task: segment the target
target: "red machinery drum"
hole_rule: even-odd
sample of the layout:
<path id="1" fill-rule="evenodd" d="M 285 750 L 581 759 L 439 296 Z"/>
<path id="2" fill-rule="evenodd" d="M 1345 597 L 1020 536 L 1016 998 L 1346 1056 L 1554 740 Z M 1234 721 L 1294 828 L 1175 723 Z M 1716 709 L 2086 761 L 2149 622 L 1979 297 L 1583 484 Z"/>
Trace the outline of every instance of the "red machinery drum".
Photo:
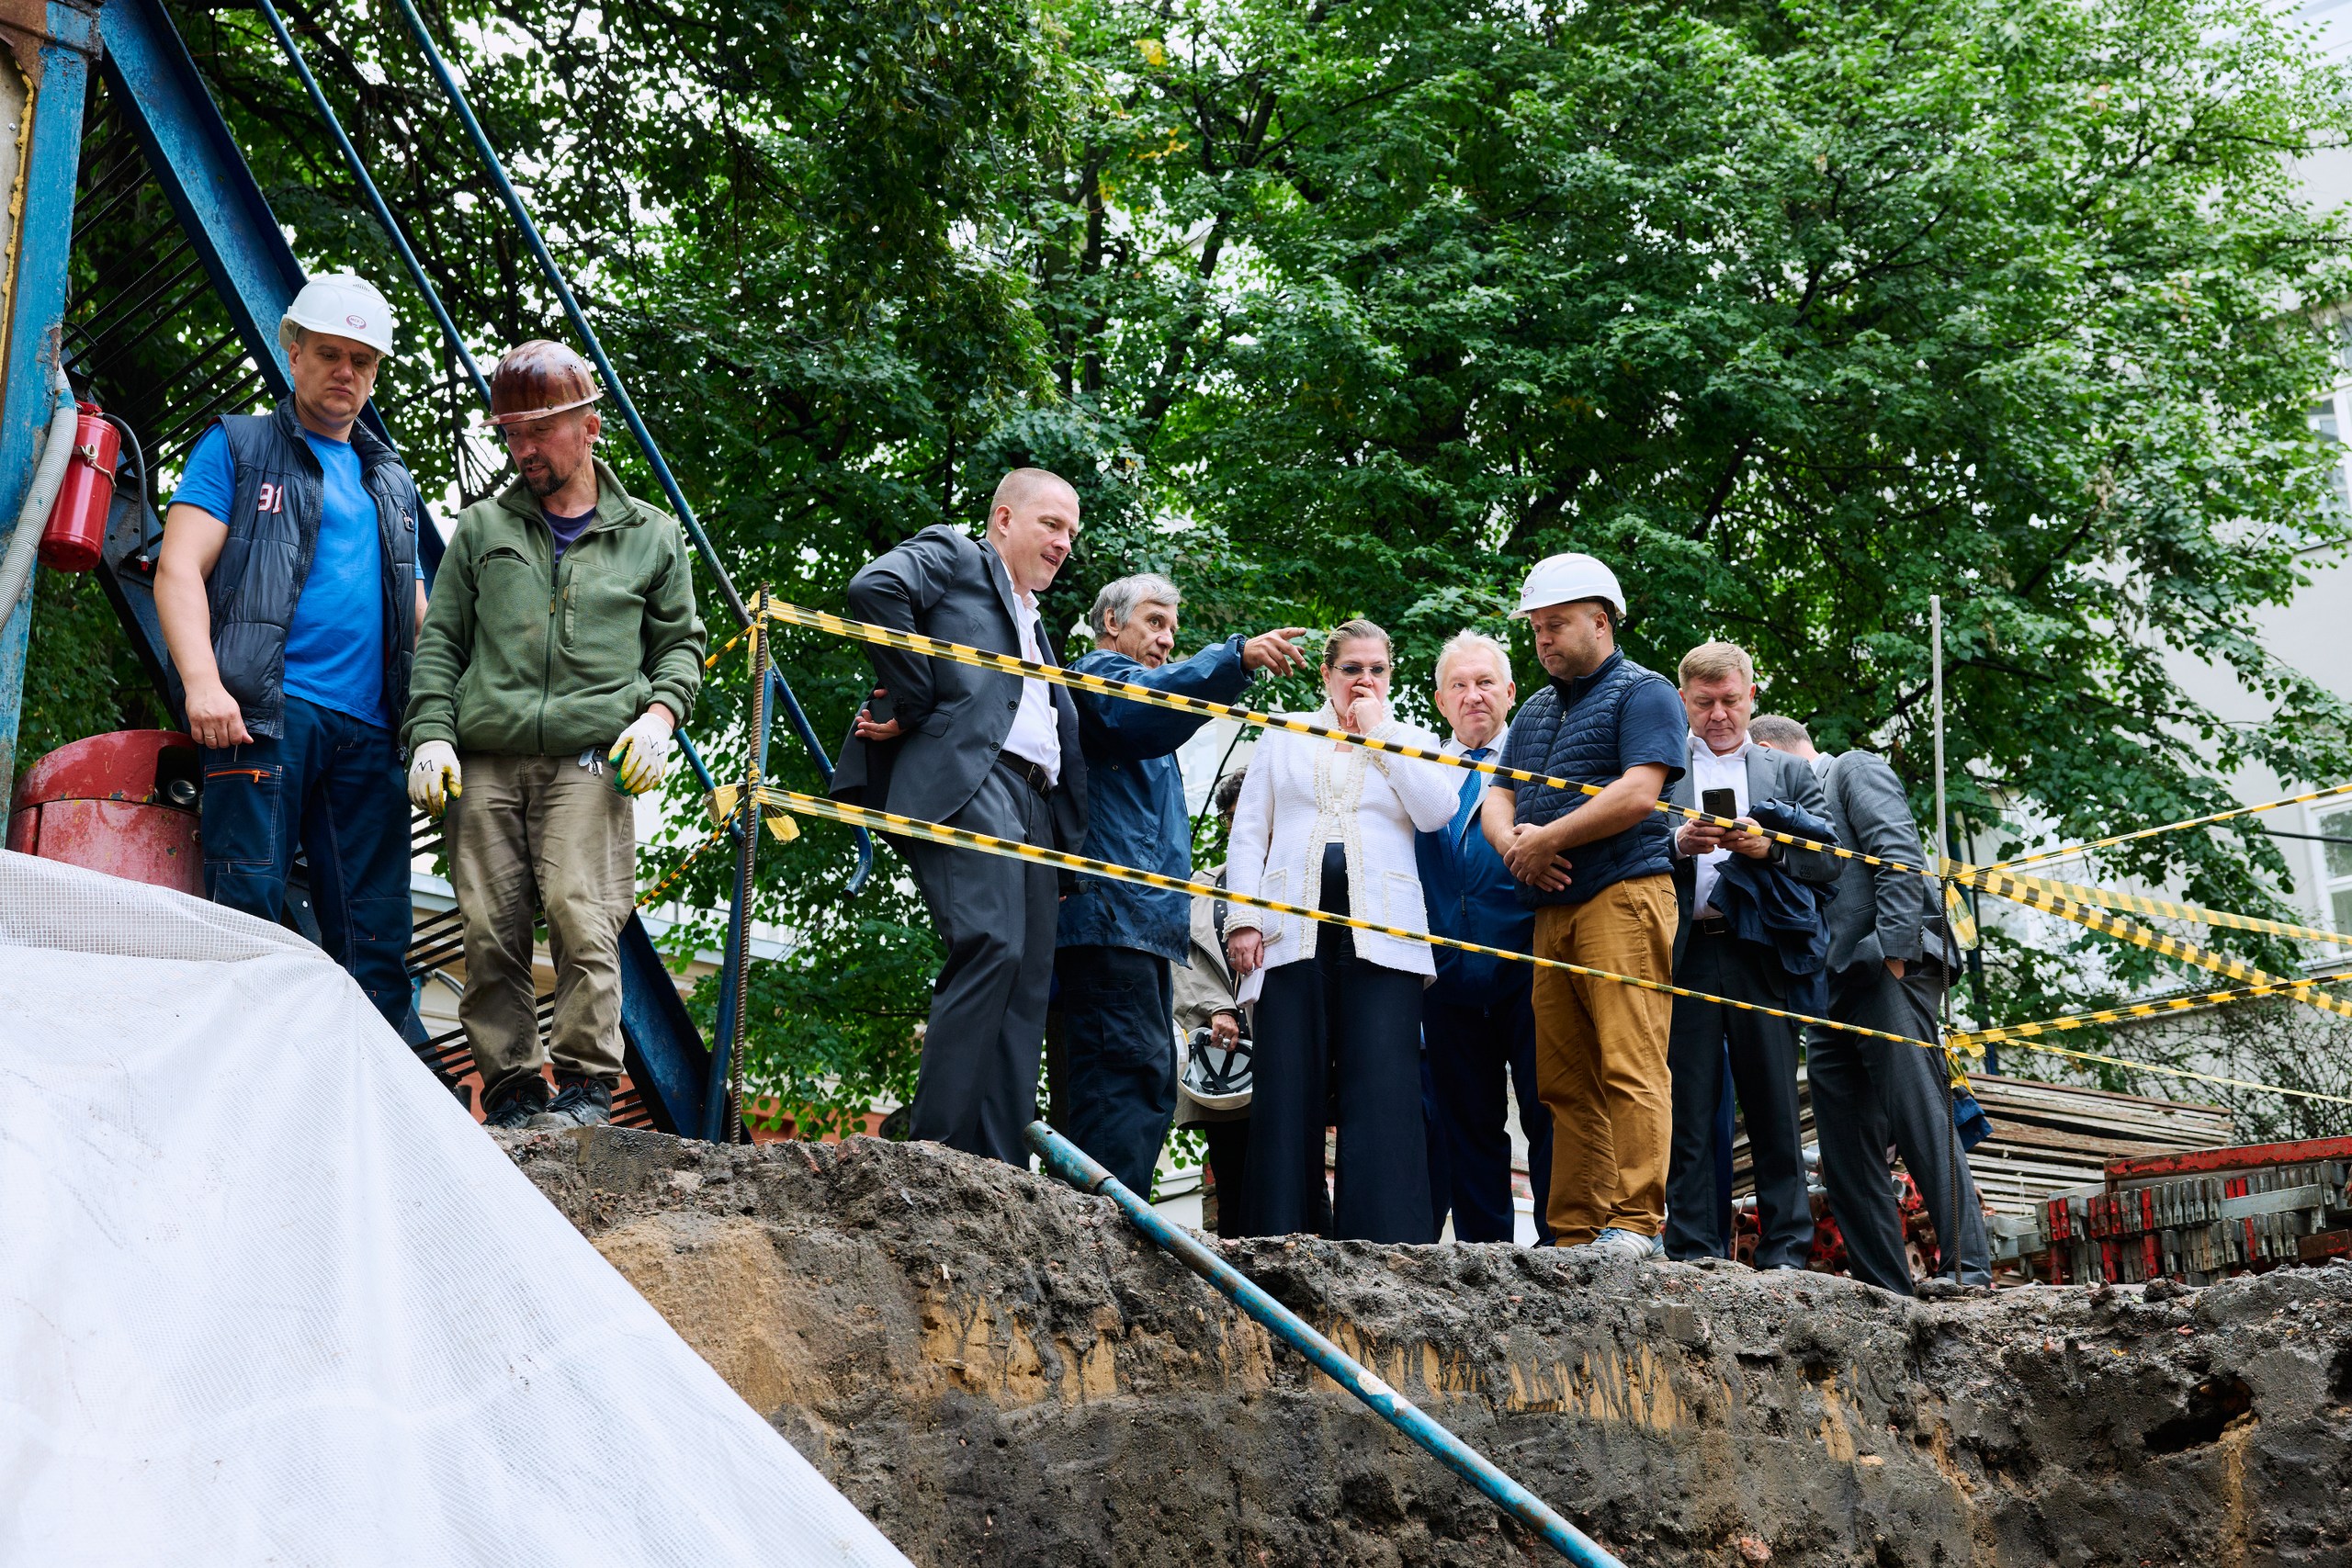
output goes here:
<path id="1" fill-rule="evenodd" d="M 164 730 L 130 730 L 96 736 L 58 748 L 28 769 L 12 804 L 6 846 L 10 849 L 201 897 L 204 874 L 198 840 L 199 752 L 191 736 Z"/>

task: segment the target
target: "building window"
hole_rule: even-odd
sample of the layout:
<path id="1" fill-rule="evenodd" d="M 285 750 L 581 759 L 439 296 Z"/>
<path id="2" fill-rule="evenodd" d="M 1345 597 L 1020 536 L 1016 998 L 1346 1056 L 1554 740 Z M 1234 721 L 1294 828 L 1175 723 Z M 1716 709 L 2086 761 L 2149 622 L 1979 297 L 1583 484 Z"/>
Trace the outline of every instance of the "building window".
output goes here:
<path id="1" fill-rule="evenodd" d="M 2329 513 L 2339 519 L 2352 513 L 2352 487 L 2347 486 L 2346 457 L 2352 457 L 2352 449 L 2346 446 L 2346 432 L 2352 427 L 2342 406 L 2347 395 L 2338 392 L 2312 404 L 2308 421 L 2312 431 L 2332 445 L 2338 457 L 2330 472 Z"/>
<path id="2" fill-rule="evenodd" d="M 2352 809 L 2342 809 L 2317 818 L 2314 831 L 2329 840 L 2315 846 L 2321 852 L 2322 889 L 2331 911 L 2335 930 L 2352 933 Z"/>

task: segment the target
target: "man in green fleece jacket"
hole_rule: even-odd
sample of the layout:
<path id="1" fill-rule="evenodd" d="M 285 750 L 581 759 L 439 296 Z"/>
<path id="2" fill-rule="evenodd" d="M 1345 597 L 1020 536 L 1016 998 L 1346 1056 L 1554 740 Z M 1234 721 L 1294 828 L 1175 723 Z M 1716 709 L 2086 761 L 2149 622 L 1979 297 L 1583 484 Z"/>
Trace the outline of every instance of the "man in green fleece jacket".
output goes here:
<path id="1" fill-rule="evenodd" d="M 634 796 L 660 784 L 676 729 L 699 688 L 705 642 L 681 527 L 671 515 L 630 497 L 594 450 L 602 424 L 591 406 L 601 395 L 584 361 L 564 345 L 534 340 L 507 353 L 492 376 L 492 414 L 516 463 L 518 479 L 459 515 L 420 636 L 403 731 L 412 800 L 437 817 L 446 809 L 452 879 L 461 913 L 467 975 L 459 1012 L 482 1078 L 486 1118 L 492 1126 L 577 1126 L 606 1122 L 622 1066 L 618 935 L 634 904 Z M 557 976 L 551 1039 L 543 1050 L 537 1024 L 532 928 L 543 908 Z M 551 1055 L 558 1085 L 551 1100 L 542 1071 Z"/>

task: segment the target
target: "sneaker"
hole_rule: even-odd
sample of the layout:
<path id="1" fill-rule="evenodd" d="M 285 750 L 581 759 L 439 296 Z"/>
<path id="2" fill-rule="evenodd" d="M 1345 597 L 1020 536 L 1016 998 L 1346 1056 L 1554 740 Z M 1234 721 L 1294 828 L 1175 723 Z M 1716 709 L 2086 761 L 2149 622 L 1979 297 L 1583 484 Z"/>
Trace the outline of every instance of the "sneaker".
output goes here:
<path id="1" fill-rule="evenodd" d="M 610 1123 L 613 1097 L 612 1088 L 595 1079 L 565 1077 L 553 1099 L 542 1112 L 531 1118 L 526 1125 L 533 1130 L 558 1130 Z"/>
<path id="2" fill-rule="evenodd" d="M 1640 1262 L 1664 1258 L 1666 1250 L 1661 1237 L 1643 1235 L 1626 1229 L 1612 1226 L 1603 1228 L 1592 1242 L 1567 1249 L 1571 1255 L 1597 1261 Z"/>
<path id="3" fill-rule="evenodd" d="M 485 1101 L 485 1126 L 505 1130 L 519 1130 L 548 1108 L 550 1092 L 544 1078 L 536 1074 L 519 1080 Z"/>

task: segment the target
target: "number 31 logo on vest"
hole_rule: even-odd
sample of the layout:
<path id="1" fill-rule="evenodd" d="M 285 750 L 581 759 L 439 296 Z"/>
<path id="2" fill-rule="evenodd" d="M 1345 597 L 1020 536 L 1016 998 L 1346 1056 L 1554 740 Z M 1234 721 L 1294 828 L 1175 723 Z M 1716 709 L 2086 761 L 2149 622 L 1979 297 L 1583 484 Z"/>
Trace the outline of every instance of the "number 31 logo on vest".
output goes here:
<path id="1" fill-rule="evenodd" d="M 261 513 L 283 513 L 286 496 L 286 488 L 282 483 L 264 482 L 259 487 L 256 502 L 256 511 Z"/>

